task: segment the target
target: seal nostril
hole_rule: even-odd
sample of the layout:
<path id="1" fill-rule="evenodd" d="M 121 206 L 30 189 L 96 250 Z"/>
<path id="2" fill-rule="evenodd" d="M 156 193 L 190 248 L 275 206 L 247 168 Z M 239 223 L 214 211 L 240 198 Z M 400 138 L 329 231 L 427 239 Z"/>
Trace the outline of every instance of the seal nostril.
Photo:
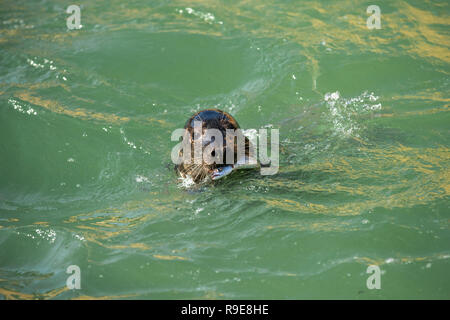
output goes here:
<path id="1" fill-rule="evenodd" d="M 214 157 L 215 157 L 215 151 L 214 149 L 211 153 L 211 156 Z"/>

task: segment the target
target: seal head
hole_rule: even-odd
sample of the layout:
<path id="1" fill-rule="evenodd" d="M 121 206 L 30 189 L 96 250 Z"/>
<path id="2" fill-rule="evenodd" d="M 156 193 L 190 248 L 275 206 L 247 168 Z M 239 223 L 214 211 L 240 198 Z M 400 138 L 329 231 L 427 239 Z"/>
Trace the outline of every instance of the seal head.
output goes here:
<path id="1" fill-rule="evenodd" d="M 257 166 L 257 161 L 249 161 L 249 157 L 251 144 L 248 138 L 243 135 L 237 122 L 231 115 L 223 111 L 216 109 L 208 109 L 197 112 L 189 118 L 184 127 L 187 130 L 184 138 L 189 140 L 191 151 L 191 161 L 184 161 L 175 167 L 178 174 L 184 178 L 189 177 L 196 183 L 203 182 L 209 180 L 216 180 L 222 178 L 237 169 Z M 194 147 L 196 143 L 201 146 L 202 155 L 206 152 L 207 154 L 211 153 L 211 157 L 215 159 L 221 159 L 221 161 L 209 162 L 202 158 L 201 161 L 194 161 L 194 156 L 195 152 Z M 237 141 L 244 141 L 244 154 L 239 157 Z M 234 156 L 230 154 L 231 162 L 224 159 L 227 159 L 227 150 L 233 150 Z M 219 136 L 212 136 L 207 133 L 212 131 L 208 129 L 214 129 Z M 180 157 L 183 157 L 183 150 L 180 150 Z M 234 135 L 226 134 L 234 131 Z M 221 144 L 218 142 L 222 139 Z M 219 146 L 219 150 L 215 147 Z"/>

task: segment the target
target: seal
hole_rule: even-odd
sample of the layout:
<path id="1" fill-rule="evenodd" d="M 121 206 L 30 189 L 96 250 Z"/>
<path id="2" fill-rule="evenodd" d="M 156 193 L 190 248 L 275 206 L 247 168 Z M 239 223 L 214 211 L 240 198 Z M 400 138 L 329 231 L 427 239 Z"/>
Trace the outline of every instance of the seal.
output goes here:
<path id="1" fill-rule="evenodd" d="M 196 183 L 220 179 L 239 169 L 257 168 L 260 165 L 251 152 L 253 146 L 247 137 L 244 136 L 237 121 L 229 114 L 219 109 L 207 109 L 198 112 L 191 116 L 187 121 L 184 127 L 185 131 L 185 138 L 191 144 L 187 147 L 191 149 L 191 157 L 186 156 L 180 164 L 175 166 L 176 172 L 183 178 L 189 177 Z M 202 156 L 206 153 L 210 152 L 211 157 L 216 160 L 212 163 L 205 160 L 203 156 L 200 161 L 194 161 L 195 147 L 196 144 L 201 146 Z M 240 152 L 238 144 L 243 142 L 244 146 L 244 152 Z M 180 150 L 179 156 L 184 157 L 183 150 Z M 216 132 L 219 136 L 210 134 L 211 131 Z M 227 149 L 229 155 L 227 158 Z"/>

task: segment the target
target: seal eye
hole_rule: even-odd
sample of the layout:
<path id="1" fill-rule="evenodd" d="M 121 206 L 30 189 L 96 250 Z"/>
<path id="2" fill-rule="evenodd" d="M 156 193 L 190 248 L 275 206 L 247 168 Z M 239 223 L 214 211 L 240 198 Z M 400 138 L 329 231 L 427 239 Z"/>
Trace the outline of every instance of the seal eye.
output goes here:
<path id="1" fill-rule="evenodd" d="M 215 157 L 215 151 L 214 149 L 211 153 L 211 156 L 214 157 Z"/>

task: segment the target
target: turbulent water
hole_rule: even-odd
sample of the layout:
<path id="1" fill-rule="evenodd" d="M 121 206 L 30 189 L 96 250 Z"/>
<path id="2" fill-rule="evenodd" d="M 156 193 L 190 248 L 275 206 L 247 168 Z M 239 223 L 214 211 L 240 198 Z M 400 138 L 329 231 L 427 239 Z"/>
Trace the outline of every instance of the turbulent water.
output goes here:
<path id="1" fill-rule="evenodd" d="M 0 298 L 8 299 L 130 298 L 135 299 L 278 299 L 325 298 L 374 299 L 407 298 L 450 298 L 450 221 L 449 198 L 450 4 L 446 1 L 255 1 L 80 1 L 82 29 L 69 30 L 66 24 L 68 2 L 4 0 L 0 7 Z M 169 138 L 195 111 L 213 107 L 232 113 L 243 129 L 274 128 L 280 131 L 280 169 L 275 176 L 262 176 L 257 170 L 238 173 L 201 188 L 185 188 L 173 172 L 170 155 L 175 143 Z M 369 29 L 367 7 L 376 3 L 381 9 L 381 29 Z M 81 290 L 67 288 L 68 266 L 79 266 Z M 381 289 L 368 289 L 369 265 L 379 266 Z"/>

